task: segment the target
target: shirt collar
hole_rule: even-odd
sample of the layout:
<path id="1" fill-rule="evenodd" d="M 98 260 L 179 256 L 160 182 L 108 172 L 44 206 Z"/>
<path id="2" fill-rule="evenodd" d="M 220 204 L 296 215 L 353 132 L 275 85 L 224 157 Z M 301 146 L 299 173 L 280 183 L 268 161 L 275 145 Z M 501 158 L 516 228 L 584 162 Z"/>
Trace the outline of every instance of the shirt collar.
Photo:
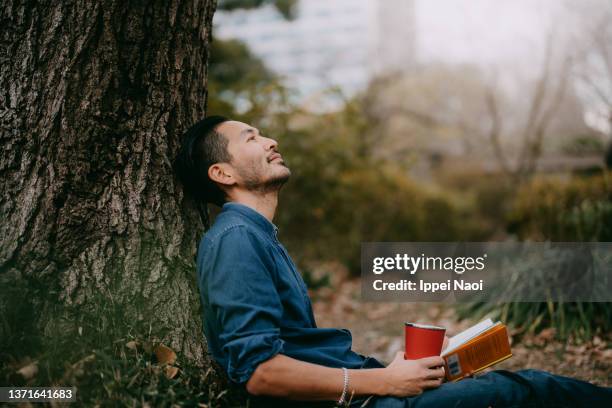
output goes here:
<path id="1" fill-rule="evenodd" d="M 246 218 L 255 224 L 269 234 L 275 237 L 277 233 L 278 229 L 276 226 L 260 213 L 250 207 L 243 204 L 238 203 L 234 202 L 226 202 L 222 207 L 222 212 L 235 212 Z"/>

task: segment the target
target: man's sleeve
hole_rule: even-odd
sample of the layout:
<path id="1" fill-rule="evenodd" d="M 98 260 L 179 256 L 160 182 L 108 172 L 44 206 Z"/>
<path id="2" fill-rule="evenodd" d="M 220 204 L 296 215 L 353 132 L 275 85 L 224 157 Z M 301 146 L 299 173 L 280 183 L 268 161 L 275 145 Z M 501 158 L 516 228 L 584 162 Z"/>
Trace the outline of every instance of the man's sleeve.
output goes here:
<path id="1" fill-rule="evenodd" d="M 224 233 L 213 247 L 208 272 L 200 277 L 202 287 L 207 289 L 209 307 L 220 327 L 219 340 L 228 362 L 225 368 L 230 379 L 237 383 L 246 383 L 259 364 L 271 358 L 282 350 L 284 341 L 280 339 L 280 325 L 283 309 L 272 275 L 273 262 L 263 242 L 253 233 L 243 226 L 237 226 Z"/>

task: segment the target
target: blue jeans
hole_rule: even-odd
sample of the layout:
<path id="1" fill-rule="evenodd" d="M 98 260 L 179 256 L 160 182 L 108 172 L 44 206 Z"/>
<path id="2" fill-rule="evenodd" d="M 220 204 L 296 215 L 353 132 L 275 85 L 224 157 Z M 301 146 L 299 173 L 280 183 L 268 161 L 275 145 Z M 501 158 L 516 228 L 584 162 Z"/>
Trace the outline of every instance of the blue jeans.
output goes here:
<path id="1" fill-rule="evenodd" d="M 551 374 L 543 371 L 533 370 L 525 370 L 514 372 L 498 370 L 474 378 L 470 378 L 452 383 L 445 383 L 436 389 L 426 391 L 419 396 L 402 398 L 386 397 L 373 397 L 368 400 L 360 399 L 351 403 L 351 408 L 363 406 L 370 408 L 442 408 L 446 407 L 461 408 L 517 408 L 521 407 L 536 408 L 569 408 L 584 407 L 589 408 L 612 407 L 612 388 L 605 388 L 596 386 L 587 382 Z"/>

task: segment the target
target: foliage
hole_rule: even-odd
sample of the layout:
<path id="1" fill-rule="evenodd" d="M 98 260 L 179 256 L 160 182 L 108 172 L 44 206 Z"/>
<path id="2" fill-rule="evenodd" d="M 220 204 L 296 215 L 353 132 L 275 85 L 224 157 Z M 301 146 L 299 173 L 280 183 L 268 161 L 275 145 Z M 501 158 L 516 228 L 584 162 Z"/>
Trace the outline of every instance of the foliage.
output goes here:
<path id="1" fill-rule="evenodd" d="M 180 357 L 172 366 L 160 363 L 151 351 L 152 344 L 141 339 L 128 337 L 117 339 L 107 339 L 107 345 L 100 348 L 88 349 L 71 345 L 62 347 L 62 357 L 45 354 L 38 356 L 29 366 L 38 368 L 38 375 L 27 379 L 15 373 L 15 368 L 10 365 L 3 367 L 2 375 L 4 383 L 16 386 L 71 386 L 77 388 L 76 395 L 80 406 L 131 406 L 148 404 L 152 406 L 196 406 L 201 403 L 210 407 L 233 406 L 241 406 L 237 393 L 229 393 L 225 386 L 214 380 L 214 372 L 212 368 L 204 369 L 190 364 L 189 360 Z M 176 375 L 168 367 L 179 367 Z"/>
<path id="2" fill-rule="evenodd" d="M 520 238 L 537 240 L 548 239 L 554 241 L 612 241 L 612 182 L 610 178 L 612 174 L 608 172 L 594 177 L 579 178 L 575 177 L 567 181 L 560 181 L 549 178 L 540 177 L 535 179 L 518 191 L 509 220 L 510 231 L 517 234 Z"/>
<path id="3" fill-rule="evenodd" d="M 523 334 L 533 334 L 550 327 L 555 329 L 556 336 L 562 339 L 569 339 L 578 342 L 591 340 L 595 334 L 608 333 L 612 328 L 612 306 L 608 303 L 574 302 L 522 302 L 504 303 L 492 305 L 488 304 L 468 304 L 459 308 L 459 317 L 464 318 L 473 318 L 477 316 L 489 316 L 494 319 L 500 320 L 512 325 L 517 332 Z"/>
<path id="4" fill-rule="evenodd" d="M 263 93 L 265 88 L 276 83 L 276 77 L 268 70 L 260 59 L 253 55 L 246 45 L 238 40 L 220 40 L 216 39 L 211 43 L 208 83 L 208 111 L 230 117 L 239 116 L 239 111 L 252 109 L 253 100 Z"/>
<path id="5" fill-rule="evenodd" d="M 260 7 L 271 3 L 281 14 L 285 18 L 289 20 L 294 18 L 296 3 L 297 5 L 297 0 L 219 0 L 218 9 L 221 10 L 232 11 L 238 9 L 251 9 Z"/>
<path id="6" fill-rule="evenodd" d="M 271 80 L 273 76 L 271 72 L 266 68 L 262 61 L 253 55 L 245 44 L 237 40 L 214 40 L 211 46 L 211 60 L 209 72 L 209 80 L 215 87 L 214 91 L 216 91 L 222 86 L 222 92 L 226 92 L 230 91 L 237 92 L 248 88 L 255 84 Z"/>
<path id="7" fill-rule="evenodd" d="M 514 201 L 509 226 L 521 239 L 563 241 L 610 241 L 612 237 L 612 190 L 610 186 L 610 173 L 604 173 L 598 176 L 583 178 L 575 178 L 565 181 L 539 177 L 519 189 Z M 459 311 L 461 317 L 468 317 L 489 315 L 514 325 L 520 332 L 531 333 L 536 332 L 548 327 L 553 327 L 560 338 L 572 338 L 579 341 L 590 339 L 597 332 L 607 332 L 612 329 L 612 303 L 562 302 L 550 302 L 483 304 L 473 304 L 462 307 Z M 544 270 L 530 275 L 531 279 L 520 284 L 528 285 L 543 278 Z M 605 282 L 606 276 L 593 276 L 594 282 Z"/>
<path id="8" fill-rule="evenodd" d="M 583 155 L 596 154 L 600 155 L 604 153 L 605 149 L 604 143 L 600 138 L 593 135 L 584 135 L 574 138 L 563 145 L 563 151 L 570 154 L 577 155 Z"/>
<path id="9" fill-rule="evenodd" d="M 205 369 L 194 365 L 193 360 L 180 355 L 176 361 L 163 361 L 154 354 L 164 333 L 143 319 L 129 320 L 126 308 L 101 295 L 91 303 L 96 306 L 92 310 L 81 307 L 66 308 L 61 304 L 46 302 L 47 307 L 53 308 L 54 319 L 45 323 L 45 328 L 33 327 L 31 316 L 39 307 L 29 299 L 38 299 L 42 296 L 33 296 L 34 291 L 45 290 L 15 279 L 10 284 L 2 278 L 3 291 L 0 299 L 2 311 L 0 353 L 0 382 L 16 386 L 77 386 L 77 401 L 83 406 L 133 406 L 137 405 L 162 406 L 196 406 L 202 402 L 210 407 L 227 406 L 237 406 L 239 394 L 226 392 L 226 383 L 220 381 L 212 368 Z M 168 370 L 172 367 L 178 367 L 178 374 L 171 376 Z"/>
<path id="10" fill-rule="evenodd" d="M 483 152 L 489 152 L 488 141 L 484 136 L 489 130 L 485 100 L 487 85 L 480 70 L 473 66 L 450 66 L 434 64 L 401 74 L 389 75 L 377 78 L 372 81 L 365 95 L 371 117 L 376 118 L 380 125 L 369 129 L 378 133 L 382 139 L 377 142 L 383 144 L 388 155 L 395 156 L 399 151 L 404 154 L 411 153 L 415 160 L 424 160 L 433 152 L 443 155 L 462 153 L 477 153 L 482 157 Z"/>
<path id="11" fill-rule="evenodd" d="M 311 290 L 315 291 L 322 288 L 327 288 L 331 287 L 331 276 L 327 273 L 321 276 L 317 276 L 311 269 L 302 269 L 302 276 L 307 287 Z"/>
<path id="12" fill-rule="evenodd" d="M 449 164 L 442 166 L 434 172 L 436 183 L 444 190 L 450 192 L 456 197 L 464 201 L 466 209 L 464 219 L 474 225 L 478 225 L 481 235 L 477 238 L 483 240 L 489 240 L 497 234 L 504 235 L 506 227 L 506 219 L 511 209 L 512 199 L 516 193 L 515 188 L 510 179 L 499 173 L 485 173 L 467 160 L 463 160 L 453 166 Z"/>

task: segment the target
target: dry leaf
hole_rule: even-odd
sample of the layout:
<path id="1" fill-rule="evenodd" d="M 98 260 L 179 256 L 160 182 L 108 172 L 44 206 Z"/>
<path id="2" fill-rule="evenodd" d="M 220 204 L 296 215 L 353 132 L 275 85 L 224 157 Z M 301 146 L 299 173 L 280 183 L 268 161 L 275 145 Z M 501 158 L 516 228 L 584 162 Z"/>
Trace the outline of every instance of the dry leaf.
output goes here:
<path id="1" fill-rule="evenodd" d="M 171 349 L 163 344 L 159 344 L 153 350 L 157 359 L 158 363 L 163 364 L 173 364 L 176 360 L 177 357 L 175 352 Z"/>
<path id="2" fill-rule="evenodd" d="M 168 379 L 172 379 L 173 378 L 177 375 L 179 370 L 177 367 L 169 365 L 165 367 L 165 374 Z"/>
<path id="3" fill-rule="evenodd" d="M 154 365 L 147 367 L 148 374 L 149 373 L 153 375 L 159 375 L 161 368 L 160 367 L 156 365 Z"/>
<path id="4" fill-rule="evenodd" d="M 136 350 L 139 345 L 140 344 L 136 341 L 129 341 L 125 346 L 130 349 L 132 350 Z"/>
<path id="5" fill-rule="evenodd" d="M 593 345 L 596 347 L 605 346 L 605 342 L 598 336 L 595 336 L 593 339 Z"/>
<path id="6" fill-rule="evenodd" d="M 21 375 L 24 379 L 28 380 L 32 378 L 36 375 L 38 371 L 38 367 L 36 362 L 32 362 L 18 370 L 17 373 Z"/>
<path id="7" fill-rule="evenodd" d="M 554 328 L 547 328 L 543 330 L 542 330 L 538 336 L 541 339 L 547 341 L 553 340 L 556 334 L 556 329 Z"/>
<path id="8" fill-rule="evenodd" d="M 612 361 L 612 349 L 606 349 L 601 352 L 602 357 L 604 361 L 607 360 L 608 360 Z"/>

